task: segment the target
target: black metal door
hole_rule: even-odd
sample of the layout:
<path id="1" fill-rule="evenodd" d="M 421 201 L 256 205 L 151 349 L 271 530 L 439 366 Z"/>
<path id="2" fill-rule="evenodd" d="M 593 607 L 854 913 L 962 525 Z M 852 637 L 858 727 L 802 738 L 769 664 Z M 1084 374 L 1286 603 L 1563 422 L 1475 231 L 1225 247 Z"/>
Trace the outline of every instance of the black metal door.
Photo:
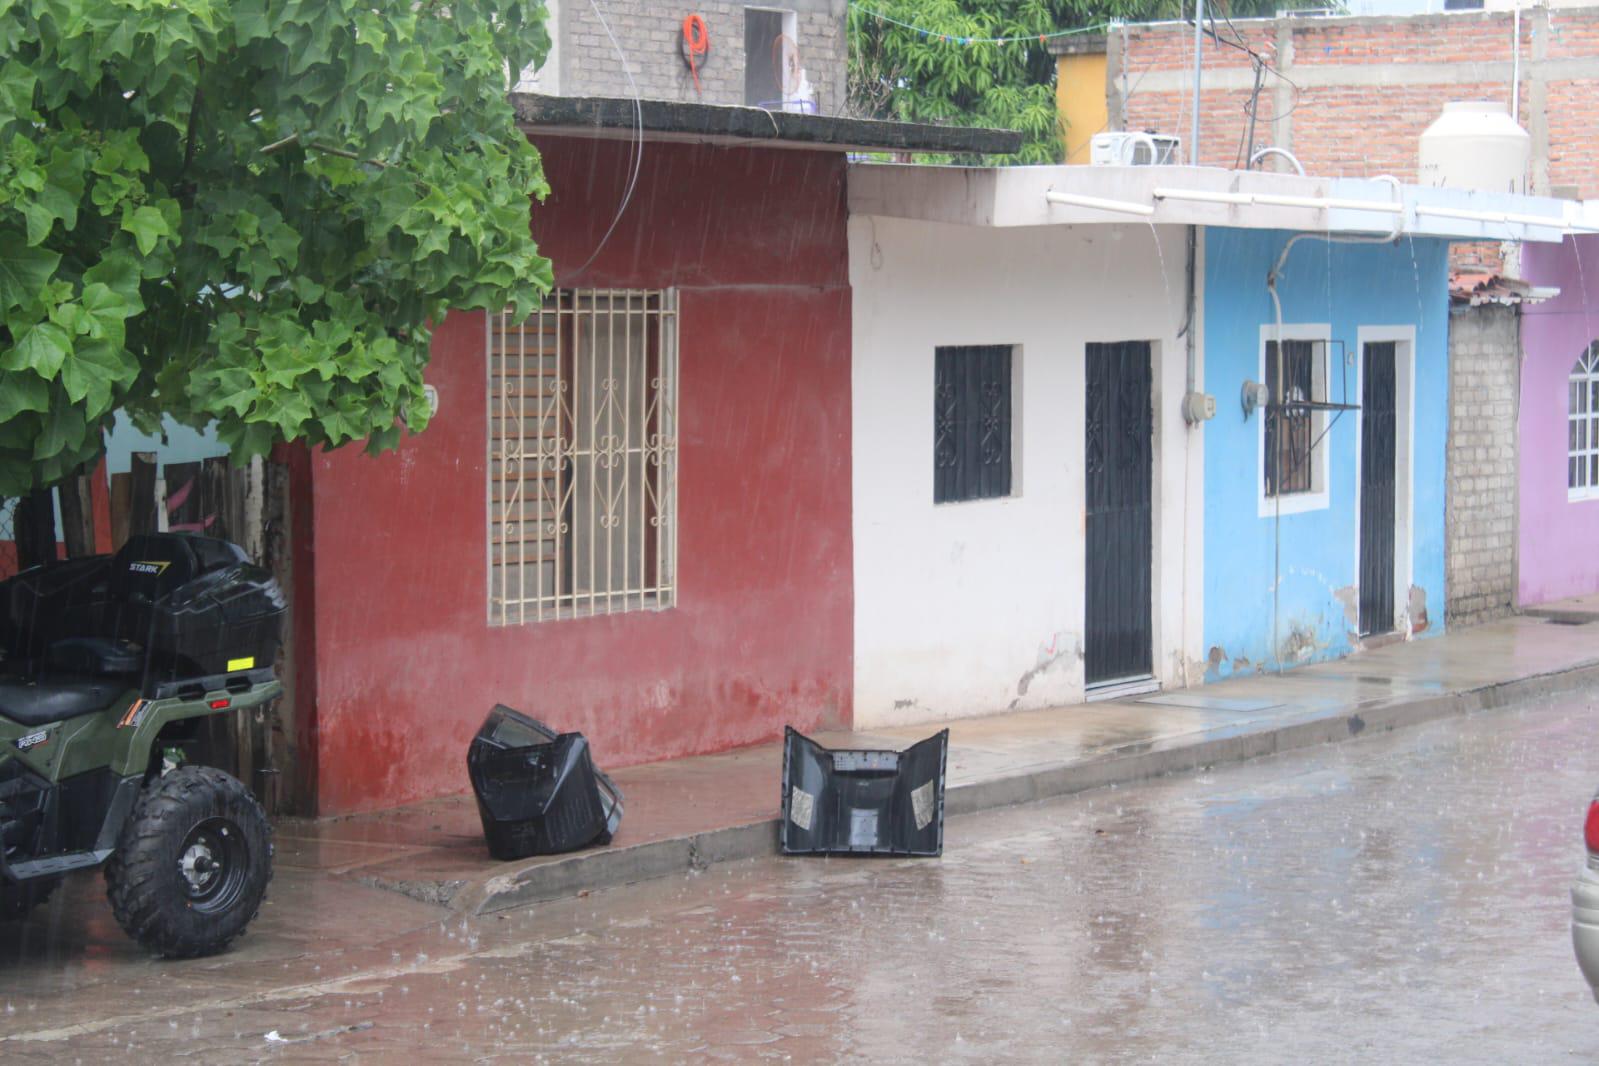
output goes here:
<path id="1" fill-rule="evenodd" d="M 1085 679 L 1088 685 L 1149 676 L 1152 665 L 1151 556 L 1152 548 L 1151 491 L 1152 464 L 1151 347 L 1147 341 L 1087 345 L 1086 382 L 1086 587 Z"/>
<path id="2" fill-rule="evenodd" d="M 1385 342 L 1365 345 L 1361 411 L 1361 456 L 1359 558 L 1359 626 L 1362 634 L 1380 634 L 1392 629 L 1394 618 L 1395 499 L 1396 439 L 1395 343 Z"/>

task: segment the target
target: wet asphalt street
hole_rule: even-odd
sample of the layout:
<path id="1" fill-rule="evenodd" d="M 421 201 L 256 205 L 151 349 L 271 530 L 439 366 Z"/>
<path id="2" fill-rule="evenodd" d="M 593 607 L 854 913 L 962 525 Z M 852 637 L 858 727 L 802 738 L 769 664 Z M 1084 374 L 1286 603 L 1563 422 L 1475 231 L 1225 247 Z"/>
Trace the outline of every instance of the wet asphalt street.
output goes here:
<path id="1" fill-rule="evenodd" d="M 1581 859 L 1581 816 L 1599 778 L 1599 693 L 1589 693 L 1205 772 L 950 821 L 941 861 L 763 859 L 484 919 L 463 920 L 375 889 L 279 884 L 258 926 L 229 957 L 195 963 L 156 963 L 122 940 L 87 878 L 26 927 L 0 930 L 0 1061 L 502 1061 L 1283 1062 L 1599 1062 L 1599 1013 L 1570 955 L 1568 889 Z"/>

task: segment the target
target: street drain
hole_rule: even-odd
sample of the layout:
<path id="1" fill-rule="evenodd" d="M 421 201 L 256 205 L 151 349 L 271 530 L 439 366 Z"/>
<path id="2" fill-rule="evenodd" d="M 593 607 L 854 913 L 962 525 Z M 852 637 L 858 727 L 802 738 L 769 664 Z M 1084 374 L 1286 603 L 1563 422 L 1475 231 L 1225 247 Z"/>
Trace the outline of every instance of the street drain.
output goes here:
<path id="1" fill-rule="evenodd" d="M 1554 616 L 1546 619 L 1547 624 L 1567 626 L 1582 626 L 1587 624 L 1593 619 L 1583 616 Z"/>

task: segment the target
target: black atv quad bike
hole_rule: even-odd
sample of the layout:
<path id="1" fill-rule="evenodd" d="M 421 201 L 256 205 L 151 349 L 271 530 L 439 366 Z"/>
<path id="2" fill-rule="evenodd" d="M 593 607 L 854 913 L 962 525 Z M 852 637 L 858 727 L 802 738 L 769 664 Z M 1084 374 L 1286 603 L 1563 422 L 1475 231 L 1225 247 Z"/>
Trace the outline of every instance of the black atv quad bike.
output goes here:
<path id="1" fill-rule="evenodd" d="M 69 872 L 104 864 L 109 900 L 121 928 L 149 949 L 170 957 L 197 957 L 222 950 L 256 916 L 271 875 L 271 830 L 261 806 L 239 781 L 214 768 L 187 764 L 185 752 L 198 743 L 203 717 L 261 706 L 282 693 L 273 669 L 285 604 L 276 582 L 231 543 L 195 535 L 134 535 L 118 553 L 33 568 L 0 585 L 0 920 L 23 917 Z"/>

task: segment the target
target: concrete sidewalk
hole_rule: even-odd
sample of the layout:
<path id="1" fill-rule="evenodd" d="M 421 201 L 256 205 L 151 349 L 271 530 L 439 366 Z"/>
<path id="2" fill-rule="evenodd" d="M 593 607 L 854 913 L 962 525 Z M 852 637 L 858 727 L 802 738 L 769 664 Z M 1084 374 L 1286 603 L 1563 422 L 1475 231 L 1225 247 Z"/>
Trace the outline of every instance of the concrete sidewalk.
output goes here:
<path id="1" fill-rule="evenodd" d="M 865 732 L 821 733 L 815 738 L 829 747 L 902 748 L 946 725 L 951 729 L 945 807 L 951 816 L 1303 747 L 1599 683 L 1599 597 L 1544 607 L 1541 617 L 1524 616 L 1423 640 L 1405 642 L 1276 675 L 1252 675 L 1165 694 Z M 466 796 L 336 820 L 283 822 L 277 832 L 278 866 L 362 882 L 466 913 L 485 913 L 776 852 L 782 745 L 774 743 L 725 753 L 625 768 L 612 774 L 626 796 L 626 816 L 611 846 L 503 864 L 488 858 L 473 801 Z"/>

